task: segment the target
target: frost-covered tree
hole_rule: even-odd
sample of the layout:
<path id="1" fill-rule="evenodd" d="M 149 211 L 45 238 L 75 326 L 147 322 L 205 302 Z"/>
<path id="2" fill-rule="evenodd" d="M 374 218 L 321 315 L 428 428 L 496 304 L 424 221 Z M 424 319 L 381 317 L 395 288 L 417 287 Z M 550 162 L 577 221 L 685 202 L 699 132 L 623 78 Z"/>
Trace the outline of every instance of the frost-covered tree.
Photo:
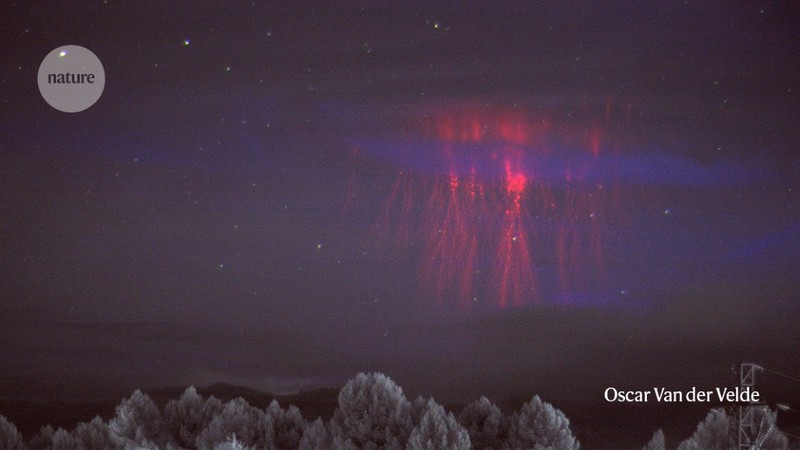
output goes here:
<path id="1" fill-rule="evenodd" d="M 531 401 L 523 405 L 519 412 L 514 413 L 509 422 L 509 429 L 508 446 L 512 449 L 523 449 L 546 448 L 550 447 L 561 450 L 576 450 L 581 446 L 570 430 L 569 421 L 562 412 L 548 403 L 542 401 L 537 395 Z"/>
<path id="2" fill-rule="evenodd" d="M 410 404 L 400 387 L 382 373 L 369 374 L 359 373 L 355 378 L 347 382 L 339 393 L 338 404 L 331 422 L 331 431 L 334 441 L 334 447 L 340 448 L 377 449 L 403 449 L 413 428 L 410 412 Z"/>
<path id="3" fill-rule="evenodd" d="M 437 404 L 434 400 L 430 399 L 418 425 L 413 430 L 408 441 L 406 450 L 468 450 L 472 448 L 467 430 L 459 424 L 452 413 L 446 413 L 443 407 Z"/>
<path id="4" fill-rule="evenodd" d="M 205 429 L 214 417 L 222 411 L 223 407 L 222 402 L 213 396 L 205 399 L 198 393 L 194 387 L 190 386 L 183 393 L 180 398 L 171 400 L 166 405 L 164 409 L 164 419 L 166 430 L 178 445 L 187 448 L 193 447 L 200 432 Z"/>
<path id="5" fill-rule="evenodd" d="M 17 428 L 12 422 L 8 421 L 6 417 L 0 415 L 0 450 L 16 450 L 25 448 L 24 440 Z"/>
<path id="6" fill-rule="evenodd" d="M 301 413 L 297 407 L 293 405 L 286 410 L 282 409 L 277 401 L 273 400 L 266 410 L 267 419 L 271 422 L 274 433 L 273 444 L 275 450 L 293 450 L 297 449 L 302 438 L 306 425 Z"/>
<path id="7" fill-rule="evenodd" d="M 234 433 L 243 446 L 262 448 L 268 448 L 272 445 L 273 433 L 271 424 L 267 419 L 263 410 L 250 406 L 243 398 L 237 398 L 225 404 L 222 409 L 199 434 L 196 441 L 196 445 L 199 450 L 208 450 L 213 449 L 215 445 L 225 442 Z"/>
<path id="8" fill-rule="evenodd" d="M 158 443 L 162 443 L 165 437 L 161 415 L 159 409 L 148 395 L 136 390 L 129 399 L 124 399 L 116 409 L 116 415 L 110 420 L 109 425 L 112 440 L 120 446 L 125 447 L 138 446 L 148 448 L 156 448 Z"/>
<path id="9" fill-rule="evenodd" d="M 508 424 L 506 418 L 500 409 L 485 397 L 481 398 L 465 407 L 459 415 L 459 421 L 465 428 L 469 434 L 472 445 L 475 450 L 500 450 L 507 438 L 508 430 Z"/>
<path id="10" fill-rule="evenodd" d="M 653 433 L 651 440 L 643 447 L 643 450 L 666 450 L 665 437 L 663 431 L 660 429 Z"/>
<path id="11" fill-rule="evenodd" d="M 331 448 L 331 437 L 322 420 L 320 418 L 307 425 L 299 444 L 299 450 L 322 450 Z"/>

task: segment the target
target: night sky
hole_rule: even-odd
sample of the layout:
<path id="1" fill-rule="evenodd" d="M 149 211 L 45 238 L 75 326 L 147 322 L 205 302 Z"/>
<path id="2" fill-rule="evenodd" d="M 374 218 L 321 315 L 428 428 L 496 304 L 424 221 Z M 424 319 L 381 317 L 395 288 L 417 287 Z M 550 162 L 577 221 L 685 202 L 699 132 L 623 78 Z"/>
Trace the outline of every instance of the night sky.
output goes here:
<path id="1" fill-rule="evenodd" d="M 548 401 L 600 402 L 605 386 L 688 388 L 726 386 L 731 364 L 749 361 L 800 376 L 800 151 L 800 14 L 791 2 L 521 2 L 504 4 L 469 2 L 441 6 L 383 3 L 255 5 L 245 2 L 151 3 L 109 1 L 68 5 L 21 3 L 0 8 L 0 282 L 0 384 L 5 394 L 97 399 L 143 387 L 231 382 L 279 393 L 340 385 L 360 371 L 383 371 L 409 392 L 452 402 L 539 392 Z M 107 85 L 98 103 L 81 113 L 64 114 L 47 105 L 37 90 L 36 73 L 46 53 L 68 43 L 88 47 L 104 64 Z"/>

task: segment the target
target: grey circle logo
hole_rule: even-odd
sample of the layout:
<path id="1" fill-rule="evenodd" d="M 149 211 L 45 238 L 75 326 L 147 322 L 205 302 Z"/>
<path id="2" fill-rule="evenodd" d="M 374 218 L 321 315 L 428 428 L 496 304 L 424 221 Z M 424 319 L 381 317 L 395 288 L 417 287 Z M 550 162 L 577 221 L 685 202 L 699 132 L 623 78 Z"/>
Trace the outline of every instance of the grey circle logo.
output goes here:
<path id="1" fill-rule="evenodd" d="M 47 103 L 53 107 L 63 112 L 73 113 L 83 111 L 95 104 L 102 94 L 105 84 L 105 75 L 103 67 L 100 61 L 94 53 L 83 47 L 75 45 L 68 45 L 58 47 L 50 52 L 41 63 L 38 73 L 38 84 L 41 94 Z"/>

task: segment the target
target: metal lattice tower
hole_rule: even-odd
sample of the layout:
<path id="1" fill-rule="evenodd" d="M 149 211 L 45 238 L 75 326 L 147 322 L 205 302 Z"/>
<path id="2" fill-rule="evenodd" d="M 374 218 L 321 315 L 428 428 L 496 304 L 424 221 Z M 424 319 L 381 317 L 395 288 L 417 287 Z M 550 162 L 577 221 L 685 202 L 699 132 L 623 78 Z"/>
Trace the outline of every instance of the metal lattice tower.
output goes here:
<path id="1" fill-rule="evenodd" d="M 759 409 L 765 407 L 765 405 L 756 403 L 738 406 L 738 450 L 759 448 L 764 436 L 761 421 L 756 422 L 756 416 Z M 756 372 L 763 369 L 756 364 L 750 363 L 742 363 L 739 368 L 738 384 L 740 388 L 755 387 L 756 379 Z"/>

